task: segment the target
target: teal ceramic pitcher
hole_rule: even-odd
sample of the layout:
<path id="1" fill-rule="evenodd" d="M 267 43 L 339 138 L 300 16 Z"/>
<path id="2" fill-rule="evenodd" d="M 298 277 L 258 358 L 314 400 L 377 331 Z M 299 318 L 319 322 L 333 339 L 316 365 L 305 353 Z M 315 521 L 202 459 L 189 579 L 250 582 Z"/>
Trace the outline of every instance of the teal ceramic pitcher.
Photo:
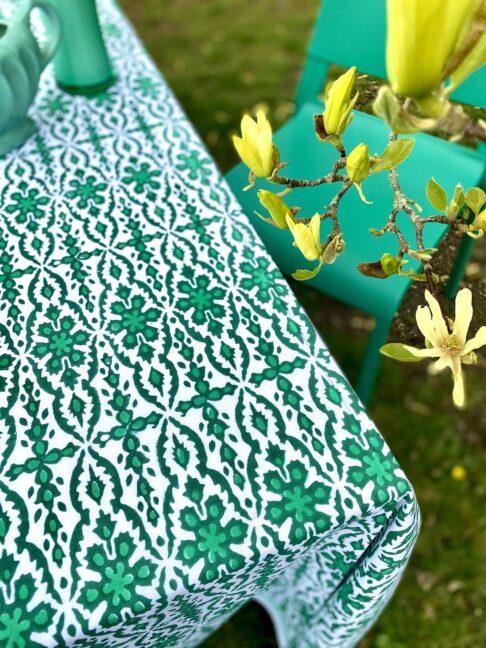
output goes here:
<path id="1" fill-rule="evenodd" d="M 36 94 L 41 73 L 54 54 L 60 39 L 60 22 L 55 11 L 46 0 L 28 0 L 23 2 L 21 8 L 10 21 L 0 21 L 0 156 L 23 143 L 35 129 L 35 124 L 28 116 L 28 111 Z M 33 34 L 30 25 L 30 14 L 35 7 L 43 11 L 48 36 L 46 45 L 40 46 Z"/>

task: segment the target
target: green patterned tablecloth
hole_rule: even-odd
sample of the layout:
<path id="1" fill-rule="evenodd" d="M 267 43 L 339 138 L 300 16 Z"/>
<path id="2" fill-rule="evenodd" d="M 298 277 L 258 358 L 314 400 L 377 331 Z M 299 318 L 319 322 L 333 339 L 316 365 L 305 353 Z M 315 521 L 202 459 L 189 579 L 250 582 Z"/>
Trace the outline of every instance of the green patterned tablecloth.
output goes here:
<path id="1" fill-rule="evenodd" d="M 9 648 L 68 646 L 190 648 L 201 641 L 249 598 L 257 597 L 273 615 L 282 648 L 348 647 L 355 644 L 380 612 L 392 594 L 412 548 L 418 528 L 418 511 L 410 484 L 253 231 L 175 99 L 114 4 L 107 0 L 99 2 L 108 45 L 118 76 L 118 84 L 97 99 L 74 98 L 59 91 L 48 71 L 32 113 L 40 130 L 25 146 L 0 161 L 0 647 Z"/>

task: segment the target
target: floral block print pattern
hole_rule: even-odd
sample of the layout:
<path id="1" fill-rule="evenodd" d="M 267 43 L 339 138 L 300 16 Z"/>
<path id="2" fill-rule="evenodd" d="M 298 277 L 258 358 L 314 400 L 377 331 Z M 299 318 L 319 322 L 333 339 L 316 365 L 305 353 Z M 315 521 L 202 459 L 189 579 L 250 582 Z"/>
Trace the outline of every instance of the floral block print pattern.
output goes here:
<path id="1" fill-rule="evenodd" d="M 410 484 L 262 246 L 174 98 L 114 3 L 101 0 L 98 6 L 118 81 L 107 93 L 91 99 L 67 96 L 57 89 L 51 71 L 45 75 L 32 113 L 40 128 L 26 144 L 0 161 L 0 646 L 7 648 L 55 647 L 191 648 L 249 599 L 257 596 L 273 613 L 282 647 L 310 648 L 354 646 L 390 598 L 411 551 L 418 528 L 418 512 Z M 6 14 L 15 9 L 14 1 L 1 3 Z"/>

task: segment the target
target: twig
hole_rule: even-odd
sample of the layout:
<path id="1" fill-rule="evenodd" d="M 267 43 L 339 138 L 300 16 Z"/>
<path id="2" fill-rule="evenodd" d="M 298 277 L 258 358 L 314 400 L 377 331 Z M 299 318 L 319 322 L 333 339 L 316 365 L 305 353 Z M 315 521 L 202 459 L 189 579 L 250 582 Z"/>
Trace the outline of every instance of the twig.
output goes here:
<path id="1" fill-rule="evenodd" d="M 338 218 L 338 210 L 339 202 L 347 192 L 353 185 L 352 180 L 346 179 L 343 185 L 328 205 L 326 211 L 320 215 L 320 220 L 323 221 L 329 218 L 333 220 L 332 238 L 341 231 Z M 308 225 L 312 218 L 301 218 L 295 217 L 296 222 Z"/>
<path id="2" fill-rule="evenodd" d="M 334 163 L 331 172 L 321 178 L 314 180 L 306 180 L 294 179 L 275 175 L 268 179 L 273 183 L 286 186 L 291 189 L 296 188 L 313 187 L 325 184 L 329 184 L 337 182 L 345 182 L 348 180 L 347 176 L 336 173 L 346 165 L 346 158 L 341 158 Z"/>
<path id="3" fill-rule="evenodd" d="M 347 179 L 341 188 L 331 201 L 328 209 L 330 215 L 333 220 L 333 230 L 331 235 L 339 234 L 341 230 L 338 218 L 338 209 L 340 201 L 347 192 L 353 185 L 353 183 L 351 180 Z"/>
<path id="4" fill-rule="evenodd" d="M 475 139 L 482 142 L 486 142 L 486 130 L 481 123 L 475 122 L 470 122 L 464 129 L 463 134 L 465 137 Z"/>
<path id="5" fill-rule="evenodd" d="M 401 254 L 412 252 L 409 244 L 404 238 L 402 234 L 396 225 L 396 218 L 398 213 L 402 211 L 408 215 L 415 229 L 416 243 L 418 252 L 425 252 L 423 240 L 423 229 L 426 218 L 422 219 L 418 213 L 411 207 L 409 201 L 402 191 L 400 185 L 396 169 L 392 169 L 389 174 L 390 183 L 394 193 L 394 208 L 385 227 L 387 231 L 394 232 L 399 241 Z M 439 304 L 443 318 L 447 326 L 449 327 L 446 313 L 442 301 L 437 292 L 433 274 L 432 266 L 429 261 L 423 261 L 423 269 L 428 288 L 431 293 Z M 431 216 L 435 220 L 427 222 L 442 222 L 442 217 L 436 216 Z M 447 222 L 450 226 L 452 222 L 447 219 Z"/>

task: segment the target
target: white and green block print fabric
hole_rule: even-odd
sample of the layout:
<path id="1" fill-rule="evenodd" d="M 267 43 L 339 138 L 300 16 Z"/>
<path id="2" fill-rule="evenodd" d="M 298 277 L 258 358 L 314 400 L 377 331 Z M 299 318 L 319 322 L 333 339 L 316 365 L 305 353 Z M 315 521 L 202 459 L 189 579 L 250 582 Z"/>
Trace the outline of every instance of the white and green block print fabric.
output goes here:
<path id="1" fill-rule="evenodd" d="M 244 602 L 255 596 L 273 613 L 282 648 L 344 648 L 355 644 L 380 612 L 394 590 L 412 548 L 418 528 L 418 511 L 410 484 L 262 246 L 171 93 L 114 4 L 105 0 L 98 4 L 119 82 L 105 95 L 90 100 L 61 94 L 48 72 L 32 113 L 39 125 L 38 133 L 21 149 L 0 160 L 0 647 L 5 648 L 74 647 L 189 648 L 198 644 Z"/>

